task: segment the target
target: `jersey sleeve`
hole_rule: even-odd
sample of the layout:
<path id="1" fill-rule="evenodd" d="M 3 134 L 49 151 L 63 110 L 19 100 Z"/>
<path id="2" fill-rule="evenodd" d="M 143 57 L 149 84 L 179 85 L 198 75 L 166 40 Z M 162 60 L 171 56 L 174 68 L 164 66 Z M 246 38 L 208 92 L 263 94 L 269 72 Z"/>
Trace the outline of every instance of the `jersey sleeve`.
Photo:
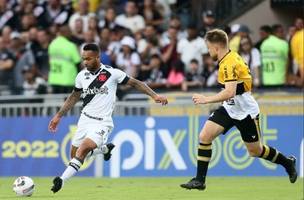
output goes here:
<path id="1" fill-rule="evenodd" d="M 237 65 L 235 63 L 227 62 L 226 62 L 223 67 L 224 78 L 224 82 L 237 81 L 239 76 L 239 73 L 237 69 Z"/>
<path id="2" fill-rule="evenodd" d="M 80 80 L 81 75 L 81 72 L 77 74 L 79 75 L 76 76 L 75 82 L 75 85 L 74 90 L 77 91 L 81 91 L 83 87 L 82 88 L 81 78 Z"/>
<path id="3" fill-rule="evenodd" d="M 118 69 L 113 69 L 115 74 L 115 78 L 117 82 L 117 83 L 122 84 L 126 84 L 128 82 L 129 78 L 129 76 L 124 72 Z"/>

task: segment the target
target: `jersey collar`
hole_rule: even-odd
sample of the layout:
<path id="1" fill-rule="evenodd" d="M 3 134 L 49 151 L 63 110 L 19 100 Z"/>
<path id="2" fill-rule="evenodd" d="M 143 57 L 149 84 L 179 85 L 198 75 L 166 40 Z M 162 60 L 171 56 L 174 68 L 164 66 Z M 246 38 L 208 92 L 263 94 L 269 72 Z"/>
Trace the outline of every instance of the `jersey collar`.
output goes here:
<path id="1" fill-rule="evenodd" d="M 95 75 L 96 75 L 100 72 L 101 68 L 101 67 L 94 72 L 90 72 L 90 74 Z"/>
<path id="2" fill-rule="evenodd" d="M 94 72 L 90 72 L 90 74 L 95 75 L 97 75 L 104 67 L 104 66 L 101 62 L 100 65 L 99 69 L 98 69 Z"/>
<path id="3" fill-rule="evenodd" d="M 221 63 L 226 56 L 231 52 L 230 48 L 229 50 L 221 59 L 221 61 L 220 59 L 218 63 Z"/>

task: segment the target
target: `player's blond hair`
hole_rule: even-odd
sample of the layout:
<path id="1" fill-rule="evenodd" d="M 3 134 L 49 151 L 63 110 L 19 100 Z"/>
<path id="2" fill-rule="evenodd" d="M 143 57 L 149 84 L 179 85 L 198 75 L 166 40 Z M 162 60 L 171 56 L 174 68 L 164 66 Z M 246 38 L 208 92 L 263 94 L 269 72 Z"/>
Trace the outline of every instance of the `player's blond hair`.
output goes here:
<path id="1" fill-rule="evenodd" d="M 212 30 L 211 30 L 206 33 L 205 40 L 211 43 L 216 43 L 222 45 L 224 47 L 228 47 L 228 38 L 227 33 L 220 29 L 214 29 Z"/>

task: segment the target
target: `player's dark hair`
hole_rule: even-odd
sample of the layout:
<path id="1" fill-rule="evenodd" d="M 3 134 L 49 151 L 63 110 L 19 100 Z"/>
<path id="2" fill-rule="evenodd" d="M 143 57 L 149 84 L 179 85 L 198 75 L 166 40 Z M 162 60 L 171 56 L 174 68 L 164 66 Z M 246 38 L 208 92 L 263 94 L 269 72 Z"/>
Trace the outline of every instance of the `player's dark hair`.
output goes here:
<path id="1" fill-rule="evenodd" d="M 214 29 L 212 30 L 211 30 L 206 33 L 205 40 L 211 43 L 217 43 L 225 47 L 229 46 L 228 45 L 228 37 L 226 33 L 222 30 L 218 29 Z"/>
<path id="2" fill-rule="evenodd" d="M 93 51 L 99 53 L 100 51 L 98 45 L 93 43 L 87 43 L 89 44 L 85 44 L 83 48 L 83 51 Z"/>

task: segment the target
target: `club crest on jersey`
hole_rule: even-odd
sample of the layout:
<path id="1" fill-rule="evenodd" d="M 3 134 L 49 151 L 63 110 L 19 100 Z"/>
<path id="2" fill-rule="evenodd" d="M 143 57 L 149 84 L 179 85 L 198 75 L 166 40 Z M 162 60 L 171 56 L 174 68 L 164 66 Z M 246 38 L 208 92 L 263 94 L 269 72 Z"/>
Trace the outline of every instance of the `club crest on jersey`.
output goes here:
<path id="1" fill-rule="evenodd" d="M 89 95 L 102 94 L 108 94 L 108 88 L 109 87 L 105 86 L 101 88 L 96 88 L 98 87 L 84 89 L 83 92 L 85 95 Z"/>
<path id="2" fill-rule="evenodd" d="M 98 76 L 98 80 L 102 82 L 106 81 L 107 80 L 107 76 L 105 74 L 101 74 Z"/>

